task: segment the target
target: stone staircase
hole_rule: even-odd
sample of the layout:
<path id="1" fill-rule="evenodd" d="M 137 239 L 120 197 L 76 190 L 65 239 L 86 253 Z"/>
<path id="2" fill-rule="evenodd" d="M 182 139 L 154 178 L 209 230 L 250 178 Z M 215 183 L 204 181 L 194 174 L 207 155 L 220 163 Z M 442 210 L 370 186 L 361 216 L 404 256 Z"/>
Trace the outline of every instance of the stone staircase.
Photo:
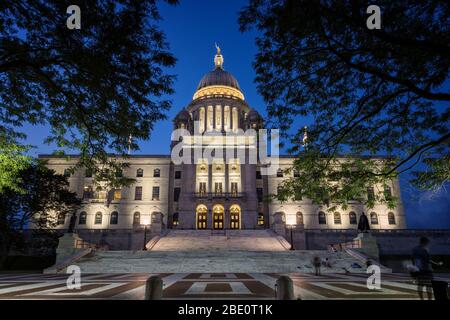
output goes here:
<path id="1" fill-rule="evenodd" d="M 323 259 L 328 258 L 331 263 L 332 267 L 328 268 L 322 267 L 322 273 L 343 273 L 347 270 L 352 273 L 360 273 L 366 270 L 361 262 L 344 252 L 331 253 L 327 251 L 243 251 L 234 250 L 228 251 L 209 249 L 211 250 L 188 251 L 98 251 L 93 256 L 81 259 L 76 263 L 83 273 L 211 273 L 292 273 L 296 272 L 311 273 L 315 271 L 312 265 L 313 258 L 317 256 Z"/>
<path id="2" fill-rule="evenodd" d="M 225 230 L 220 233 L 209 230 L 172 230 L 165 236 L 160 238 L 158 242 L 152 246 L 152 251 L 196 251 L 211 250 L 234 251 L 286 251 L 285 243 L 278 237 L 265 230 Z"/>
<path id="3" fill-rule="evenodd" d="M 165 235 L 151 240 L 151 247 L 148 243 L 149 251 L 95 251 L 94 254 L 80 259 L 76 263 L 84 273 L 214 273 L 292 273 L 297 272 L 310 273 L 315 272 L 312 263 L 315 256 L 323 260 L 328 259 L 332 267 L 322 267 L 322 273 L 360 273 L 366 271 L 363 262 L 345 251 L 333 252 L 322 250 L 289 251 L 290 245 L 285 239 L 268 230 L 233 230 L 217 235 L 209 230 L 172 230 Z"/>

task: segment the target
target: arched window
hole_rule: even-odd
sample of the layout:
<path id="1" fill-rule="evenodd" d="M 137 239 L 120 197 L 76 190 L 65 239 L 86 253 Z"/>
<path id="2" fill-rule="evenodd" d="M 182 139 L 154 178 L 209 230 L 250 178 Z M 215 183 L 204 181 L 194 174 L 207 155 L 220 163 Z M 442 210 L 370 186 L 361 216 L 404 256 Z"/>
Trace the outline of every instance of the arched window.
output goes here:
<path id="1" fill-rule="evenodd" d="M 139 225 L 140 223 L 140 212 L 135 212 L 133 216 L 133 225 Z"/>
<path id="2" fill-rule="evenodd" d="M 111 225 L 115 225 L 118 224 L 118 212 L 115 211 L 111 213 L 110 219 L 110 223 Z"/>
<path id="3" fill-rule="evenodd" d="M 207 224 L 207 207 L 204 205 L 198 205 L 196 209 L 196 225 L 197 229 L 206 229 Z"/>
<path id="4" fill-rule="evenodd" d="M 154 177 L 160 177 L 160 169 L 156 168 L 158 169 L 154 169 L 153 176 Z"/>
<path id="5" fill-rule="evenodd" d="M 241 209 L 239 205 L 232 205 L 229 210 L 230 212 L 230 228 L 233 229 L 240 229 L 241 225 Z"/>
<path id="6" fill-rule="evenodd" d="M 389 212 L 388 215 L 388 221 L 389 225 L 395 225 L 396 223 L 396 221 L 395 216 L 393 212 Z"/>
<path id="7" fill-rule="evenodd" d="M 356 213 L 354 212 L 350 212 L 349 215 L 349 222 L 352 226 L 353 225 L 357 224 L 357 220 Z"/>
<path id="8" fill-rule="evenodd" d="M 340 213 L 336 212 L 334 214 L 334 224 L 341 224 L 341 217 Z"/>
<path id="9" fill-rule="evenodd" d="M 102 224 L 102 214 L 101 212 L 97 212 L 95 215 L 95 222 L 93 223 L 98 224 Z"/>
<path id="10" fill-rule="evenodd" d="M 326 216 L 324 212 L 320 211 L 318 214 L 318 218 L 319 224 L 324 224 L 328 223 L 326 221 Z"/>
<path id="11" fill-rule="evenodd" d="M 143 177 L 143 173 L 144 173 L 143 169 L 139 168 L 140 169 L 137 169 L 136 173 L 136 177 Z"/>
<path id="12" fill-rule="evenodd" d="M 378 217 L 376 213 L 374 212 L 373 211 L 370 215 L 370 220 L 371 224 L 376 225 L 378 224 Z"/>
<path id="13" fill-rule="evenodd" d="M 301 212 L 297 212 L 296 215 L 296 224 L 298 225 L 302 225 L 304 224 L 303 215 Z"/>
<path id="14" fill-rule="evenodd" d="M 80 213 L 79 218 L 79 225 L 85 225 L 86 223 L 87 216 L 86 211 L 85 213 L 84 211 Z"/>
<path id="15" fill-rule="evenodd" d="M 65 214 L 61 213 L 59 214 L 58 215 L 57 220 L 57 224 L 60 225 L 64 225 L 65 223 Z"/>

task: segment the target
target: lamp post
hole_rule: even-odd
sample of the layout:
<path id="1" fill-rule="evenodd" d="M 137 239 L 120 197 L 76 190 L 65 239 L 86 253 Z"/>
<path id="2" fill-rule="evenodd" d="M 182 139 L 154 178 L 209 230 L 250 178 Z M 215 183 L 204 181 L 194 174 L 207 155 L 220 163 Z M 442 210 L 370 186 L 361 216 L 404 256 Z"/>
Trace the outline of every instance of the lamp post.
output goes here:
<path id="1" fill-rule="evenodd" d="M 288 227 L 290 230 L 290 243 L 291 245 L 290 250 L 295 250 L 294 246 L 293 237 L 293 230 L 295 226 L 296 225 L 290 224 L 289 223 Z"/>
<path id="2" fill-rule="evenodd" d="M 147 239 L 147 229 L 148 223 L 146 222 L 144 222 L 144 236 L 143 251 L 147 251 L 146 245 Z"/>

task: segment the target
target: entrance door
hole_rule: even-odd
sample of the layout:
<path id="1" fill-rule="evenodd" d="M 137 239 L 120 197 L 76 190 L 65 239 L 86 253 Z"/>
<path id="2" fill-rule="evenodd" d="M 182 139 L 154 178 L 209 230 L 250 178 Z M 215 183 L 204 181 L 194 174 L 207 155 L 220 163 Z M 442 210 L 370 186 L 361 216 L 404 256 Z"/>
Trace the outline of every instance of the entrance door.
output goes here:
<path id="1" fill-rule="evenodd" d="M 213 208 L 213 229 L 223 229 L 224 227 L 224 208 L 221 206 L 218 205 Z"/>
<path id="2" fill-rule="evenodd" d="M 233 229 L 240 229 L 240 208 L 238 205 L 234 205 L 230 207 L 230 228 Z"/>
<path id="3" fill-rule="evenodd" d="M 206 229 L 207 225 L 207 210 L 206 206 L 201 205 L 197 207 L 197 213 L 196 211 L 197 217 L 197 229 Z"/>
<path id="4" fill-rule="evenodd" d="M 199 213 L 198 216 L 197 225 L 197 229 L 206 229 L 206 224 L 207 214 L 205 213 Z"/>

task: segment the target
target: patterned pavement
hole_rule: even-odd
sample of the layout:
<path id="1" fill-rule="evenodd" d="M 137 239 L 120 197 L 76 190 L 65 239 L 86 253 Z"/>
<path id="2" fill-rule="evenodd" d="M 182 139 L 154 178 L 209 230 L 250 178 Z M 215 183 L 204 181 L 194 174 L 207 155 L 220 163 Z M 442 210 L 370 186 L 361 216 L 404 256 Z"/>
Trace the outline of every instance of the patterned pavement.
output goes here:
<path id="1" fill-rule="evenodd" d="M 68 275 L 64 274 L 0 274 L 0 299 L 143 299 L 145 281 L 149 276 L 157 274 L 131 273 L 121 273 L 119 274 L 86 274 L 81 276 L 81 289 L 67 289 L 66 282 Z M 275 283 L 280 274 L 255 273 L 185 273 L 159 274 L 163 279 L 164 285 L 163 298 L 169 299 L 275 299 Z M 367 275 L 363 274 L 329 274 L 318 276 L 310 274 L 289 274 L 294 283 L 295 294 L 305 300 L 328 299 L 418 299 L 416 287 L 409 276 L 402 274 L 381 274 L 381 290 L 369 290 L 366 286 Z M 449 281 L 450 275 L 443 275 L 438 278 Z"/>

